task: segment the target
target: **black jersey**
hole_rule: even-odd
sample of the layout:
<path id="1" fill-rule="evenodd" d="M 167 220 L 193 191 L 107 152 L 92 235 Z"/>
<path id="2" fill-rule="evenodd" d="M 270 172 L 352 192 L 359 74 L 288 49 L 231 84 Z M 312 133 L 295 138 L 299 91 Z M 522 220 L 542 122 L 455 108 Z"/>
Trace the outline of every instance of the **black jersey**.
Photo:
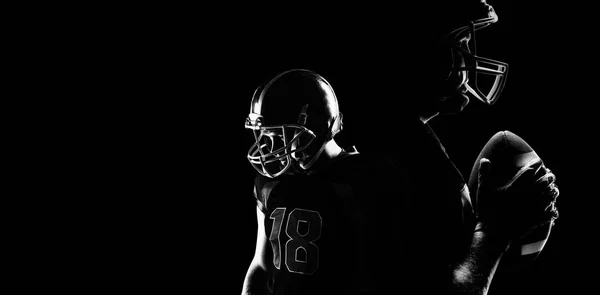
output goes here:
<path id="1" fill-rule="evenodd" d="M 398 145 L 383 152 L 368 151 L 341 157 L 314 175 L 283 175 L 274 179 L 258 176 L 254 185 L 258 205 L 265 214 L 265 231 L 271 245 L 274 269 L 269 285 L 274 294 L 368 294 L 386 294 L 437 287 L 442 291 L 451 279 L 450 266 L 466 251 L 470 232 L 468 219 L 472 213 L 465 184 L 460 174 L 446 154 L 442 146 L 428 126 L 418 122 L 411 122 Z"/>
<path id="2" fill-rule="evenodd" d="M 391 260 L 397 270 L 393 273 L 384 271 L 379 274 L 379 278 L 388 278 L 387 282 L 400 276 L 405 283 L 400 286 L 386 285 L 383 290 L 400 290 L 411 293 L 416 291 L 443 295 L 451 284 L 452 276 L 452 268 L 458 262 L 463 260 L 471 242 L 474 218 L 468 189 L 462 176 L 448 156 L 442 144 L 428 125 L 416 120 L 403 123 L 403 134 L 398 139 L 399 146 L 395 151 L 399 166 L 404 172 L 404 181 L 399 181 L 405 188 L 396 194 L 404 201 L 393 211 L 398 221 L 391 223 L 383 217 L 379 217 L 378 227 L 385 232 L 395 232 L 398 237 L 394 241 L 403 246 L 396 258 Z M 380 204 L 377 216 L 386 211 L 391 211 Z"/>
<path id="3" fill-rule="evenodd" d="M 329 167 L 314 175 L 283 175 L 273 179 L 258 175 L 255 180 L 255 192 L 259 206 L 265 215 L 265 229 L 272 251 L 273 273 L 268 285 L 273 294 L 352 294 L 363 288 L 361 272 L 365 270 L 360 242 L 365 240 L 363 234 L 361 204 L 352 190 L 349 179 L 336 173 L 325 173 L 333 167 Z M 337 163 L 345 162 L 354 156 L 347 152 Z"/>

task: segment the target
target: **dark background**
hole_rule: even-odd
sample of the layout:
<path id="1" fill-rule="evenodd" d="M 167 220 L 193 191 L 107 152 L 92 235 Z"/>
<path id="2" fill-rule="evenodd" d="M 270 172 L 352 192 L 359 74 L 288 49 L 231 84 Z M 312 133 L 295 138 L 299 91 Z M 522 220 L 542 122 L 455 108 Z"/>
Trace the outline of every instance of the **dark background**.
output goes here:
<path id="1" fill-rule="evenodd" d="M 377 15 L 348 17 L 361 38 L 354 40 L 347 27 L 337 21 L 341 14 L 309 7 L 319 13 L 294 13 L 294 8 L 275 14 L 238 7 L 233 11 L 223 7 L 196 9 L 197 13 L 185 12 L 186 7 L 164 10 L 155 6 L 148 11 L 136 8 L 112 17 L 102 17 L 89 31 L 74 62 L 68 85 L 77 85 L 68 93 L 77 98 L 73 117 L 88 124 L 65 124 L 79 136 L 67 150 L 68 155 L 76 155 L 69 173 L 77 184 L 68 190 L 74 194 L 86 193 L 90 197 L 68 204 L 79 209 L 74 213 L 81 222 L 66 221 L 65 236 L 75 237 L 76 243 L 62 249 L 69 255 L 77 253 L 67 264 L 71 275 L 52 282 L 57 285 L 75 278 L 91 289 L 163 290 L 172 292 L 191 289 L 202 293 L 235 294 L 240 293 L 245 273 L 253 255 L 256 231 L 255 204 L 252 193 L 254 171 L 247 161 L 246 154 L 252 142 L 251 134 L 243 126 L 254 89 L 262 82 L 287 69 L 304 68 L 313 70 L 325 77 L 334 87 L 344 114 L 345 129 L 338 137 L 341 144 L 366 145 L 390 149 L 402 138 L 393 132 L 394 109 L 402 107 L 402 90 L 393 91 L 393 76 L 403 69 L 385 63 L 394 52 L 381 53 L 377 39 L 395 40 L 396 35 L 369 31 L 369 20 Z M 516 12 L 510 1 L 492 2 L 501 20 L 478 34 L 478 48 L 481 55 L 509 63 L 510 67 L 506 88 L 498 102 L 491 109 L 473 100 L 459 116 L 439 116 L 430 123 L 461 172 L 467 177 L 480 149 L 495 132 L 508 129 L 526 140 L 557 176 L 561 195 L 557 204 L 560 215 L 546 248 L 535 267 L 521 283 L 523 291 L 536 289 L 553 294 L 561 286 L 573 287 L 564 265 L 569 262 L 564 250 L 573 244 L 568 236 L 574 222 L 574 194 L 578 178 L 571 156 L 578 152 L 576 138 L 580 130 L 567 123 L 572 120 L 573 87 L 580 83 L 571 64 L 557 57 L 566 55 L 555 33 L 564 22 L 541 22 Z M 372 97 L 369 93 L 378 83 L 386 84 L 389 95 Z M 292 31 L 281 30 L 282 24 L 297 24 Z M 549 15 L 561 8 L 543 6 Z"/>

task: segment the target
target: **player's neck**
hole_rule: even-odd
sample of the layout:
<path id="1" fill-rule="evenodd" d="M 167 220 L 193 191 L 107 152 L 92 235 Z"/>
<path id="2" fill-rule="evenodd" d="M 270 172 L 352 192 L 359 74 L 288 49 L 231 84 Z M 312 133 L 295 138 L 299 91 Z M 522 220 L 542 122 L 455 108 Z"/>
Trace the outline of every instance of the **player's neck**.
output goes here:
<path id="1" fill-rule="evenodd" d="M 331 159 L 335 158 L 340 155 L 341 151 L 342 153 L 342 148 L 336 143 L 334 139 L 332 139 L 328 142 L 327 142 L 323 151 L 323 155 L 327 158 Z"/>
<path id="2" fill-rule="evenodd" d="M 309 174 L 317 173 L 330 164 L 341 155 L 343 149 L 332 139 L 326 143 L 320 155 L 314 164 L 311 166 Z"/>
<path id="3" fill-rule="evenodd" d="M 440 112 L 436 112 L 436 113 L 425 115 L 423 115 L 419 116 L 420 120 L 425 124 L 426 124 L 432 119 L 436 117 L 439 113 Z"/>

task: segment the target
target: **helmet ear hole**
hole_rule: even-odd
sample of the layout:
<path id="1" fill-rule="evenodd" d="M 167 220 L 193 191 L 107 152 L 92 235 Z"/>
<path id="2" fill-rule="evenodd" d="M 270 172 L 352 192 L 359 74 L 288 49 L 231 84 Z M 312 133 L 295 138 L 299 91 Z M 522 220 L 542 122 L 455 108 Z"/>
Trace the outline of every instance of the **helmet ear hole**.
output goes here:
<path id="1" fill-rule="evenodd" d="M 338 115 L 335 119 L 332 126 L 331 131 L 331 135 L 332 137 L 343 130 L 343 115 L 340 111 Z"/>

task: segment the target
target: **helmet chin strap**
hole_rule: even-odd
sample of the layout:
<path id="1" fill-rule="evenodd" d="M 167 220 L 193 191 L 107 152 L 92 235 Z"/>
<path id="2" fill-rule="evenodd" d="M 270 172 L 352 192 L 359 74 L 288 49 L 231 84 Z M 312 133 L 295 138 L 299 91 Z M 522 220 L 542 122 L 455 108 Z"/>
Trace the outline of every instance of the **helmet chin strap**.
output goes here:
<path id="1" fill-rule="evenodd" d="M 320 157 L 327 145 L 340 130 L 341 112 L 340 115 L 336 117 L 326 135 L 324 140 L 316 154 L 304 165 L 301 158 L 296 165 L 305 172 L 311 168 L 316 162 Z"/>
<path id="2" fill-rule="evenodd" d="M 327 143 L 327 141 L 323 143 L 320 148 L 315 155 L 311 158 L 307 164 L 303 164 L 302 160 L 298 161 L 298 165 L 300 168 L 306 172 L 307 170 L 311 168 L 321 155 L 324 150 Z"/>

